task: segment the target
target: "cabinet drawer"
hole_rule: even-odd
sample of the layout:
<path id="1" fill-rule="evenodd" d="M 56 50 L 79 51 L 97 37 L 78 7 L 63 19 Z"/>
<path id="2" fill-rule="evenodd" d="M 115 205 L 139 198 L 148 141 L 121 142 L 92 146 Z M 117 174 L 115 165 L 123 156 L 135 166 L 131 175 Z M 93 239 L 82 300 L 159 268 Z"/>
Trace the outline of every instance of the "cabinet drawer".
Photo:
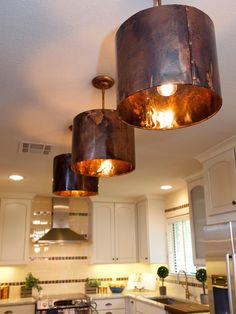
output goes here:
<path id="1" fill-rule="evenodd" d="M 0 305 L 0 314 L 34 314 L 35 312 L 35 305 L 33 304 L 29 305 L 25 305 L 9 306 L 5 306 L 1 307 Z"/>
<path id="2" fill-rule="evenodd" d="M 105 310 L 101 310 L 101 312 L 99 309 L 98 313 L 101 314 L 125 314 L 125 309 L 109 309 Z"/>
<path id="3" fill-rule="evenodd" d="M 97 310 L 101 310 L 118 309 L 125 309 L 125 299 L 123 298 L 107 298 L 109 299 L 95 300 L 95 301 L 97 305 Z"/>

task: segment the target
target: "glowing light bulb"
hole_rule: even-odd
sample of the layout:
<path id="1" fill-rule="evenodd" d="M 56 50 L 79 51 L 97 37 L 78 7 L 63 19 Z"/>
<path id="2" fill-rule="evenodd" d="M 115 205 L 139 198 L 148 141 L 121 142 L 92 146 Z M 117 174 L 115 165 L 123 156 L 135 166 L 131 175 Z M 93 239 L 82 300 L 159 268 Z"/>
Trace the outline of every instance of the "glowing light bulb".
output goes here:
<path id="1" fill-rule="evenodd" d="M 162 96 L 168 97 L 169 96 L 173 95 L 177 90 L 177 86 L 176 84 L 168 83 L 169 84 L 164 84 L 157 87 L 157 92 Z"/>
<path id="2" fill-rule="evenodd" d="M 112 162 L 110 160 L 106 160 L 104 161 L 103 161 L 97 171 L 97 174 L 108 175 L 109 175 L 113 167 Z"/>
<path id="3" fill-rule="evenodd" d="M 167 111 L 159 112 L 159 115 L 158 120 L 160 124 L 160 128 L 169 128 L 171 127 L 173 123 L 174 115 L 172 111 L 170 110 L 165 110 Z"/>
<path id="4" fill-rule="evenodd" d="M 174 115 L 172 111 L 170 110 L 163 111 L 159 111 L 153 108 L 151 108 L 146 114 L 146 127 L 155 129 L 156 128 L 164 129 L 171 128 L 173 124 L 174 120 Z"/>

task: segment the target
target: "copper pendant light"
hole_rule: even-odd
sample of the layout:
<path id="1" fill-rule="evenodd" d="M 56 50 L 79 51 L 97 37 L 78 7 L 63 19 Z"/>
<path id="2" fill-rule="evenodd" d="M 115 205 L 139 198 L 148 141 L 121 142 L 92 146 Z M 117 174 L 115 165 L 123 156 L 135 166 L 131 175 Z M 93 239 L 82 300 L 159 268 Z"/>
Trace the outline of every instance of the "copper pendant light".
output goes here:
<path id="1" fill-rule="evenodd" d="M 76 197 L 80 197 L 93 196 L 98 194 L 98 178 L 93 177 L 83 176 L 78 173 L 71 171 L 71 154 L 67 153 L 69 154 L 64 154 L 58 155 L 54 157 L 53 168 L 53 193 L 60 196 L 64 196 L 68 197 L 71 196 Z"/>
<path id="2" fill-rule="evenodd" d="M 193 7 L 182 5 L 161 5 L 161 1 L 156 1 L 159 5 L 139 12 L 132 16 L 121 25 L 116 35 L 118 83 L 118 112 L 122 120 L 136 127 L 153 130 L 175 129 L 194 125 L 214 115 L 221 108 L 222 102 L 217 60 L 214 26 L 212 21 L 205 13 Z"/>
<path id="3" fill-rule="evenodd" d="M 104 109 L 105 90 L 111 88 L 115 82 L 110 76 L 97 76 L 92 81 L 93 86 L 102 90 L 102 109 L 97 109 L 84 112 L 81 113 L 75 117 L 73 122 L 72 157 L 72 169 L 81 173 L 79 174 L 100 177 L 107 177 L 125 174 L 134 170 L 135 168 L 135 152 L 134 129 L 119 118 L 115 110 Z"/>

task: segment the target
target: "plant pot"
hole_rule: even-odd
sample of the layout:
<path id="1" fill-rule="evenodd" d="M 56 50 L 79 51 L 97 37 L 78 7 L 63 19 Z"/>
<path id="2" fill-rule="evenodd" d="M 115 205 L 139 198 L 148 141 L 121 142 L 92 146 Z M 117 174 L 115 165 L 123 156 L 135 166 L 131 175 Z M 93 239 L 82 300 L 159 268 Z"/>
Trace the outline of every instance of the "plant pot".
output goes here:
<path id="1" fill-rule="evenodd" d="M 208 294 L 200 294 L 200 298 L 201 304 L 209 304 L 209 299 Z"/>
<path id="2" fill-rule="evenodd" d="M 160 295 L 166 295 L 166 286 L 161 286 L 160 285 L 159 290 Z"/>

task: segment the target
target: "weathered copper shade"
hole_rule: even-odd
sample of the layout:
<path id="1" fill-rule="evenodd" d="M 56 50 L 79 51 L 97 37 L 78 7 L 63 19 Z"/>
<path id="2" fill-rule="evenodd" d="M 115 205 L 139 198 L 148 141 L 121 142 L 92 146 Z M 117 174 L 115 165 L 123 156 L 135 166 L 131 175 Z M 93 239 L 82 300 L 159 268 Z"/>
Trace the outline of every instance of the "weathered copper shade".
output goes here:
<path id="1" fill-rule="evenodd" d="M 135 152 L 134 129 L 119 118 L 116 111 L 108 109 L 104 109 L 104 104 L 102 109 L 97 109 L 84 112 L 81 113 L 74 118 L 72 130 L 73 130 L 72 147 L 72 169 L 79 172 L 80 174 L 98 177 L 107 177 L 125 174 L 135 170 Z M 104 89 L 111 87 L 111 82 L 106 75 L 106 77 L 99 76 L 92 81 L 94 86 L 103 90 L 103 99 L 104 97 Z M 100 84 L 98 83 L 100 79 Z"/>
<path id="2" fill-rule="evenodd" d="M 158 130 L 181 128 L 193 125 L 207 119 L 216 113 L 221 108 L 222 102 L 218 69 L 214 28 L 213 22 L 205 13 L 193 7 L 178 5 L 165 5 L 150 8 L 139 12 L 128 19 L 121 25 L 116 35 L 118 83 L 118 113 L 122 120 L 136 127 Z M 174 87 L 174 91 L 163 95 L 161 89 L 167 84 L 173 84 L 168 87 Z"/>
<path id="3" fill-rule="evenodd" d="M 53 193 L 60 196 L 68 196 L 78 197 L 93 196 L 98 194 L 98 178 L 93 177 L 83 176 L 78 173 L 71 170 L 71 154 L 62 154 L 54 157 L 53 168 Z"/>

